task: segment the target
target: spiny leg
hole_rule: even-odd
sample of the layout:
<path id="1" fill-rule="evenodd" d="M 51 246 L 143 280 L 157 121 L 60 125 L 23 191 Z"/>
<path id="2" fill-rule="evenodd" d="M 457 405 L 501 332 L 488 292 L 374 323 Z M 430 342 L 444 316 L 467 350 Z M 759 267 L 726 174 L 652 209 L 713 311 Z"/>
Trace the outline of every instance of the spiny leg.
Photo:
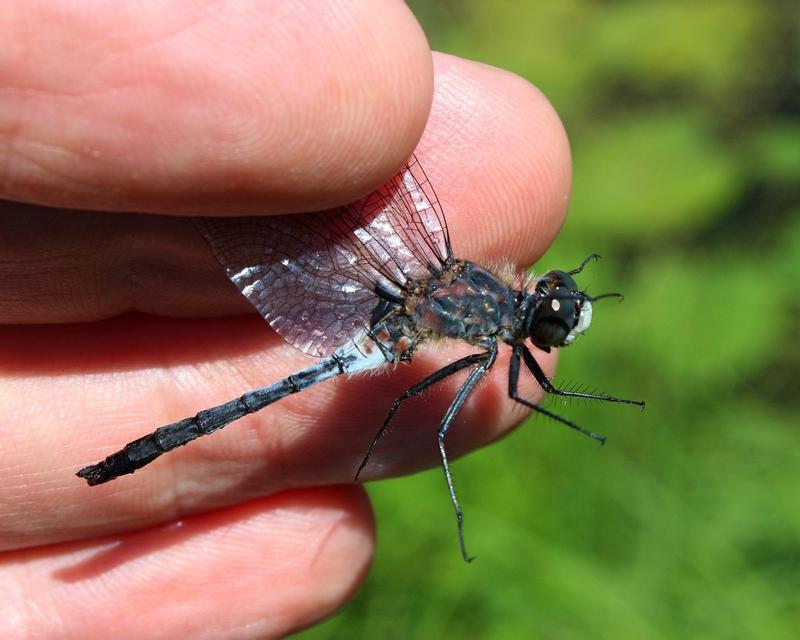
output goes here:
<path id="1" fill-rule="evenodd" d="M 612 402 L 632 404 L 644 408 L 645 402 L 619 398 L 605 394 L 597 394 L 562 390 L 555 387 L 547 377 L 534 357 L 525 345 L 519 345 L 519 347 L 515 347 L 515 353 L 519 349 L 526 365 L 542 388 L 547 393 L 564 397 L 574 397 Z"/>
<path id="2" fill-rule="evenodd" d="M 463 515 L 456 494 L 451 475 L 445 447 L 445 437 L 456 416 L 471 393 L 486 373 L 494 364 L 497 354 L 497 345 L 494 344 L 489 352 L 484 355 L 485 360 L 479 363 L 458 391 L 443 419 L 437 432 L 439 450 L 442 466 L 445 476 L 452 504 L 456 513 L 458 532 L 458 537 L 462 556 L 465 562 L 471 562 L 474 558 L 470 557 L 465 546 L 463 531 Z"/>
<path id="3" fill-rule="evenodd" d="M 472 365 L 479 363 L 488 357 L 489 353 L 477 353 L 465 357 L 451 363 L 435 372 L 406 390 L 401 396 L 396 399 L 389 411 L 387 416 L 375 436 L 369 448 L 356 473 L 354 482 L 358 482 L 361 473 L 368 463 L 371 456 L 379 441 L 386 432 L 395 414 L 405 400 L 409 398 L 422 393 L 427 389 L 448 377 Z"/>
<path id="4" fill-rule="evenodd" d="M 520 358 L 523 346 L 519 345 L 514 347 L 510 361 L 509 370 L 509 385 L 508 392 L 510 398 L 531 409 L 537 412 L 547 416 L 598 441 L 602 444 L 606 439 L 604 436 L 597 434 L 582 427 L 568 419 L 558 415 L 523 398 L 518 395 L 518 384 L 520 369 Z M 542 384 L 538 377 L 537 381 Z"/>

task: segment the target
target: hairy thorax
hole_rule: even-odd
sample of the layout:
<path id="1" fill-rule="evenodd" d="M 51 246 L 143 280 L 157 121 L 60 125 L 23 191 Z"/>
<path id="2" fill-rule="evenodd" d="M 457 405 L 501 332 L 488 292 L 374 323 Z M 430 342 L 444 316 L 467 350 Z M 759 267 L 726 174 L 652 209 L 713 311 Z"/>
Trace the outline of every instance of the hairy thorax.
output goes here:
<path id="1" fill-rule="evenodd" d="M 459 261 L 449 270 L 421 284 L 419 295 L 409 296 L 405 310 L 422 337 L 443 337 L 461 339 L 474 344 L 483 344 L 486 338 L 497 337 L 504 341 L 510 339 L 514 314 L 516 292 L 493 273 L 469 261 Z"/>

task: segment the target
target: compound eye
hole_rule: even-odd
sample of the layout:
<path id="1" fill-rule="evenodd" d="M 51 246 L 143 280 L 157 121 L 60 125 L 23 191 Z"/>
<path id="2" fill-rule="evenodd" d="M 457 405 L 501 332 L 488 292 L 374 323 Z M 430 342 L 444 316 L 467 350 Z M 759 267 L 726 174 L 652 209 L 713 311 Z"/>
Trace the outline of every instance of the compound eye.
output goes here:
<path id="1" fill-rule="evenodd" d="M 531 339 L 534 344 L 541 347 L 548 347 L 561 345 L 565 340 L 569 332 L 568 327 L 562 322 L 555 318 L 545 318 L 535 323 L 532 330 Z"/>
<path id="2" fill-rule="evenodd" d="M 558 271 L 560 272 L 555 272 L 557 275 L 556 281 L 558 282 L 560 287 L 564 287 L 571 292 L 577 291 L 578 287 L 576 281 L 567 273 Z"/>
<path id="3" fill-rule="evenodd" d="M 577 321 L 580 309 L 579 303 L 574 299 L 568 296 L 560 297 L 555 295 L 545 302 L 547 306 L 543 311 L 543 317 L 556 318 L 568 327 L 570 331 Z M 561 287 L 555 290 L 554 294 L 566 293 Z"/>
<path id="4" fill-rule="evenodd" d="M 535 290 L 538 295 L 545 295 L 559 289 L 569 293 L 574 293 L 578 291 L 577 282 L 567 273 L 562 271 L 554 270 L 546 273 L 538 280 Z"/>
<path id="5" fill-rule="evenodd" d="M 560 346 L 566 343 L 571 332 L 578 321 L 580 310 L 580 303 L 572 297 L 570 292 L 562 287 L 557 287 L 535 307 L 533 320 L 530 326 L 530 336 L 533 343 L 542 348 Z"/>

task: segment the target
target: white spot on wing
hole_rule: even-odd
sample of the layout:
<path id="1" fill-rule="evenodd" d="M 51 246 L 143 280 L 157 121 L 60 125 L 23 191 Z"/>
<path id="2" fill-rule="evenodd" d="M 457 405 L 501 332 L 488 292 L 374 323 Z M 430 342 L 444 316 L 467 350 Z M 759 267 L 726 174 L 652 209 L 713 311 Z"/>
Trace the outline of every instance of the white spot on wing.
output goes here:
<path id="1" fill-rule="evenodd" d="M 249 266 L 242 269 L 238 272 L 229 277 L 236 284 L 242 281 L 251 279 L 254 275 L 258 275 L 258 268 L 254 266 Z"/>

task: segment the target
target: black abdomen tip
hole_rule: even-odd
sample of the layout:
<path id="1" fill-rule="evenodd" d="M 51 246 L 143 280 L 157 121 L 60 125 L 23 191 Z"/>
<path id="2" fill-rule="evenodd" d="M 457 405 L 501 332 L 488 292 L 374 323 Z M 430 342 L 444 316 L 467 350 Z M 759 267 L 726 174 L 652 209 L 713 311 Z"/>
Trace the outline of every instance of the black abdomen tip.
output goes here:
<path id="1" fill-rule="evenodd" d="M 92 486 L 106 482 L 112 478 L 106 476 L 102 463 L 86 466 L 76 473 L 77 476 L 85 479 L 90 486 Z"/>

